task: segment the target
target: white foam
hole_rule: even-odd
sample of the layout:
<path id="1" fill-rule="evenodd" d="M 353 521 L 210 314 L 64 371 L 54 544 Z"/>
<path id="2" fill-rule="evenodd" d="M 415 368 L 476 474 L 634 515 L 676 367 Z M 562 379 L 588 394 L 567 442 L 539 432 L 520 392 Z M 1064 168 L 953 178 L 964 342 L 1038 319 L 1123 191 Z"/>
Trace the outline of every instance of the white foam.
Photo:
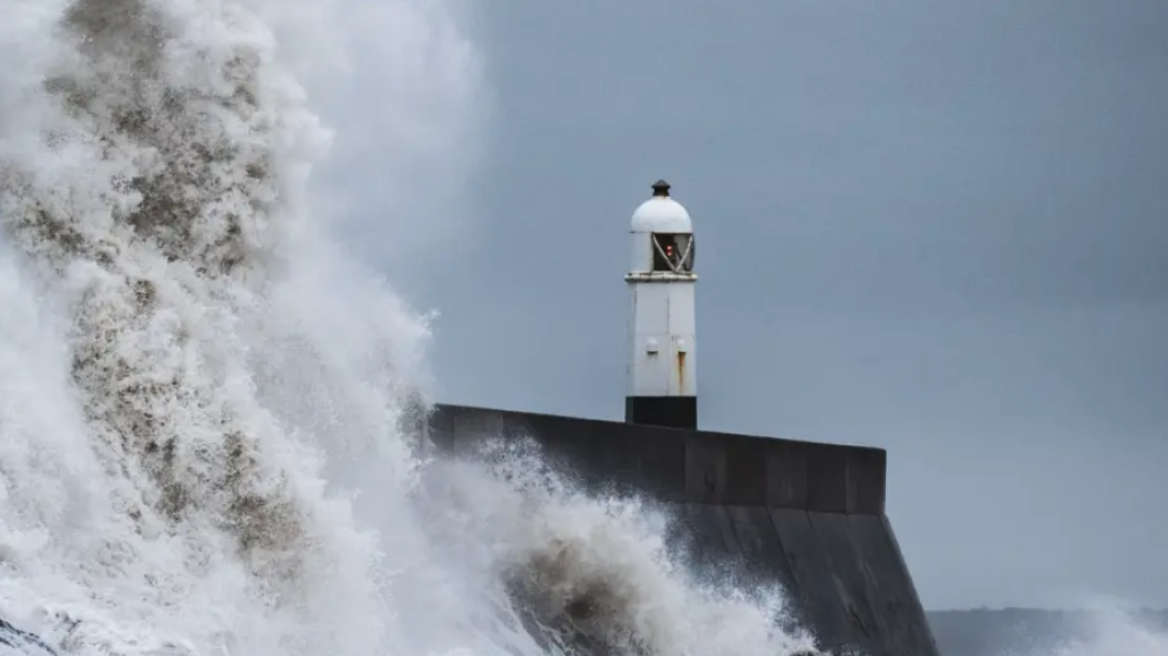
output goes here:
<path id="1" fill-rule="evenodd" d="M 983 636 L 990 642 L 1010 642 L 1021 643 L 986 649 L 986 656 L 1168 656 L 1168 634 L 1164 630 L 1162 614 L 1137 610 L 1117 599 L 1102 600 L 1094 598 L 1083 605 L 1083 610 L 1061 611 L 1069 616 L 1069 621 L 1061 621 L 1053 626 L 1014 627 L 1009 638 L 1004 640 L 993 636 Z"/>
<path id="2" fill-rule="evenodd" d="M 561 632 L 572 626 L 591 640 L 625 653 L 717 655 L 780 653 L 814 649 L 810 635 L 785 635 L 775 621 L 788 617 L 787 599 L 771 582 L 753 589 L 734 589 L 696 577 L 682 565 L 682 555 L 668 548 L 665 539 L 672 516 L 660 507 L 637 498 L 584 495 L 576 486 L 545 466 L 534 443 L 512 442 L 489 445 L 470 459 L 442 463 L 430 469 L 429 504 L 437 509 L 427 526 L 451 562 L 461 563 L 465 572 L 479 572 L 482 580 L 506 582 L 533 610 L 534 617 Z M 474 536 L 471 542 L 458 536 Z"/>
<path id="3" fill-rule="evenodd" d="M 561 570 L 522 597 L 552 619 L 583 586 L 606 586 L 610 617 L 595 630 L 654 654 L 769 654 L 793 642 L 770 627 L 775 600 L 716 593 L 691 580 L 666 557 L 654 513 L 628 501 L 587 499 L 545 476 L 538 484 L 463 463 L 425 463 L 401 427 L 425 386 L 428 324 L 337 239 L 344 231 L 314 200 L 313 170 L 335 137 L 320 124 L 297 75 L 319 92 L 331 74 L 388 64 L 350 59 L 350 44 L 367 53 L 381 34 L 345 32 L 356 21 L 390 21 L 400 38 L 388 50 L 396 97 L 379 112 L 401 152 L 388 172 L 395 190 L 417 186 L 403 171 L 469 170 L 457 138 L 473 133 L 475 92 L 480 66 L 444 4 L 408 2 L 328 3 L 305 0 L 1 0 L 0 126 L 0 458 L 0 616 L 79 654 L 533 654 L 560 651 L 521 623 L 512 594 L 518 573 L 547 577 L 549 557 L 568 554 Z"/>

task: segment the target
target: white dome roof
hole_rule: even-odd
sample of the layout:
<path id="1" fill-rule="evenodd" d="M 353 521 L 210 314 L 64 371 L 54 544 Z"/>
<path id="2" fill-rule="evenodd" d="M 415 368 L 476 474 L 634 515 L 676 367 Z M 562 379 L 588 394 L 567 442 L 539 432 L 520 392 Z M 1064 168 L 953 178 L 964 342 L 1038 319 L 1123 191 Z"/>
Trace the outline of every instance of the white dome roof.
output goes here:
<path id="1" fill-rule="evenodd" d="M 654 196 L 640 205 L 632 215 L 631 228 L 632 232 L 659 233 L 692 233 L 692 220 L 687 210 L 679 203 L 668 196 L 669 185 L 662 180 L 654 185 Z"/>

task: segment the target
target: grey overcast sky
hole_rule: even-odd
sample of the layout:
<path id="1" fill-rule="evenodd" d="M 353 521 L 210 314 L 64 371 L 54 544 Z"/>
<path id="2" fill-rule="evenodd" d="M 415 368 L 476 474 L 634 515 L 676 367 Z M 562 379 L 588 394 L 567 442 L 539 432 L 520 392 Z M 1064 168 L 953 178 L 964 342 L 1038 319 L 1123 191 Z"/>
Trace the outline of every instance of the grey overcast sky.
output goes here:
<path id="1" fill-rule="evenodd" d="M 926 606 L 1074 605 L 1090 594 L 1167 607 L 1168 469 L 1168 4 L 1159 0 L 898 2 L 628 0 L 508 0 L 479 6 L 469 32 L 483 56 L 481 156 L 469 187 L 442 191 L 464 199 L 460 221 L 427 251 L 410 238 L 430 229 L 417 223 L 386 228 L 385 239 L 412 245 L 384 258 L 384 268 L 416 305 L 440 311 L 432 357 L 441 401 L 619 419 L 624 407 L 627 221 L 655 178 L 665 177 L 694 217 L 699 249 L 700 418 L 706 428 L 882 446 L 890 451 L 889 511 Z"/>

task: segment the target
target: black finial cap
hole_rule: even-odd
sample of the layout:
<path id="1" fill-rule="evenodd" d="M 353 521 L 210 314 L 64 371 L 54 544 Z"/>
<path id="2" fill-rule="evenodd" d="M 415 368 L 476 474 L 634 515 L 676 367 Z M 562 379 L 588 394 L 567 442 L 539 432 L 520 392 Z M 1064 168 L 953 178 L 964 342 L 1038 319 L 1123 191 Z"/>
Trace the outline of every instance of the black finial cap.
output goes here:
<path id="1" fill-rule="evenodd" d="M 669 191 L 671 187 L 669 183 L 662 179 L 655 182 L 652 186 L 654 197 L 669 197 Z"/>

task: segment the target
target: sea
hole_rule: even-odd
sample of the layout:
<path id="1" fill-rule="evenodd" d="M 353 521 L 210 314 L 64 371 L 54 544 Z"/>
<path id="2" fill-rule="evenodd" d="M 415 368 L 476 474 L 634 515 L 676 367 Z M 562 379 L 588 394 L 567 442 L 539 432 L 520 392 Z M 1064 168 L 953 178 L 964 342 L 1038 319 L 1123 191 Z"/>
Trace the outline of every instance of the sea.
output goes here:
<path id="1" fill-rule="evenodd" d="M 427 408 L 432 318 L 396 291 L 348 220 L 335 144 L 387 144 L 383 217 L 406 226 L 420 204 L 419 179 L 466 173 L 460 138 L 470 147 L 479 113 L 482 58 L 465 30 L 467 3 L 413 0 L 0 0 L 0 621 L 0 654 L 76 654 L 88 656 L 531 656 L 590 652 L 655 656 L 772 656 L 813 651 L 814 635 L 778 629 L 789 605 L 781 590 L 735 588 L 696 576 L 665 541 L 670 517 L 643 499 L 588 496 L 543 466 L 538 452 L 517 448 L 485 463 L 438 457 L 409 428 Z M 369 75 L 388 79 L 378 122 L 329 120 Z M 1166 654 L 1108 636 L 1108 643 L 1081 645 L 1074 654 Z M 584 621 L 572 616 L 582 599 L 593 609 Z"/>

